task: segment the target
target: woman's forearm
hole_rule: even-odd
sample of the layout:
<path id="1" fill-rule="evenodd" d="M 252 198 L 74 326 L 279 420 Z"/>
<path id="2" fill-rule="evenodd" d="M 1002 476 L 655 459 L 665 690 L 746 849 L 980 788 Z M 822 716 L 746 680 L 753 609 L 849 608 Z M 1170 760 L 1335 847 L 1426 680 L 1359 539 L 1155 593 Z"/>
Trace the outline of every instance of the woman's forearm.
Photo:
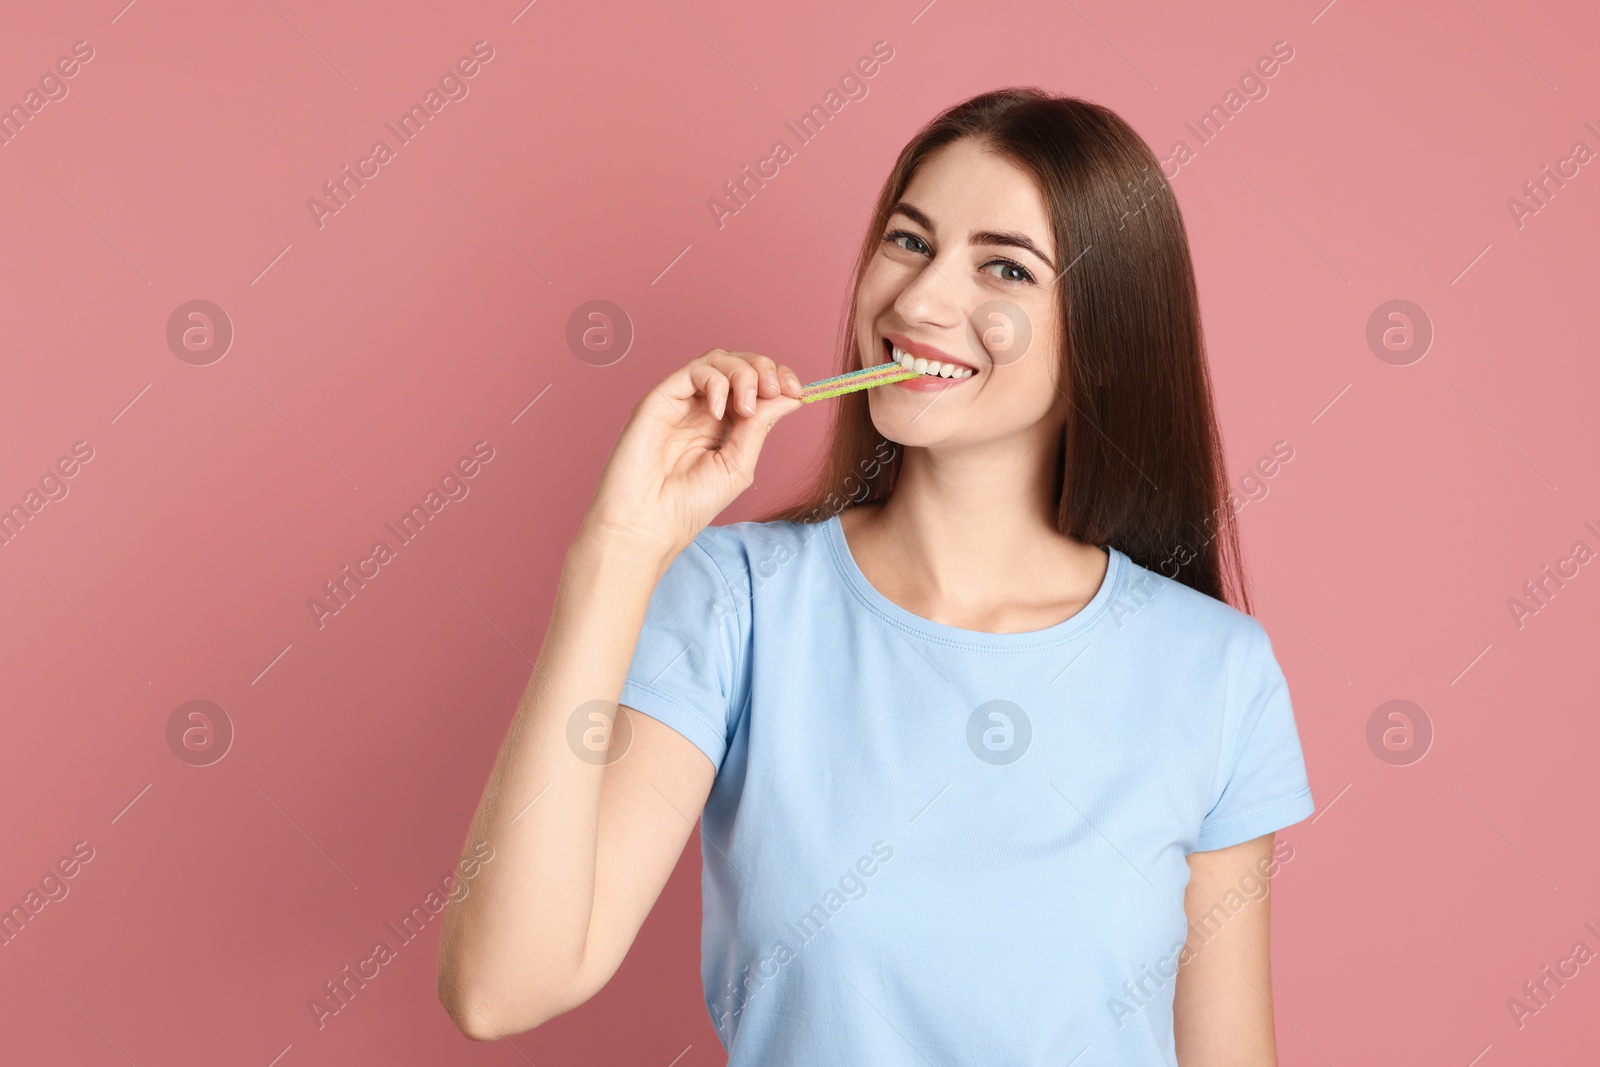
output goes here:
<path id="1" fill-rule="evenodd" d="M 438 973 L 440 998 L 463 1032 L 486 1038 L 526 1028 L 564 1010 L 573 978 L 580 972 L 593 903 L 600 801 L 605 765 L 576 758 L 568 746 L 568 718 L 586 701 L 617 701 L 642 627 L 650 597 L 668 562 L 658 550 L 633 544 L 586 521 L 565 558 L 545 639 L 475 815 L 465 847 L 487 840 L 495 848 L 495 862 L 484 865 L 462 898 L 446 908 Z"/>

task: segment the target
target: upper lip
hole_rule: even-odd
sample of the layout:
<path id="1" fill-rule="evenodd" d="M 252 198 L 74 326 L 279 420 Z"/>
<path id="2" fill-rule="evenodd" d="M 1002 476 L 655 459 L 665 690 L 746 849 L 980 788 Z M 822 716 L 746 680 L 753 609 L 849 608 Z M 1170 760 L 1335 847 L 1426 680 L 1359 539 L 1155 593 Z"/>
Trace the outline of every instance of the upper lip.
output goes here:
<path id="1" fill-rule="evenodd" d="M 937 361 L 967 368 L 977 372 L 978 368 L 970 362 L 956 358 L 934 346 L 913 341 L 903 335 L 885 332 L 882 336 L 896 348 L 913 356 L 932 361 Z"/>

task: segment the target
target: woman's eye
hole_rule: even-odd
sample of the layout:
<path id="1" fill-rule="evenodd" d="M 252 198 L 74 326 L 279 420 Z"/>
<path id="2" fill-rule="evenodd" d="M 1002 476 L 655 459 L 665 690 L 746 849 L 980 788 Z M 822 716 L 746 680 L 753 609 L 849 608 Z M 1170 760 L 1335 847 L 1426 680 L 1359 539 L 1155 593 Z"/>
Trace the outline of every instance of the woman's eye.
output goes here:
<path id="1" fill-rule="evenodd" d="M 1006 260 L 996 260 L 985 267 L 1000 267 L 1002 272 L 1000 276 L 1002 280 L 1013 282 L 1031 282 L 1035 280 L 1030 272 L 1019 264 Z M 1008 275 L 1006 271 L 1016 271 L 1016 276 Z"/>
<path id="2" fill-rule="evenodd" d="M 895 230 L 886 235 L 884 239 L 886 243 L 891 243 L 915 254 L 927 254 L 927 244 L 914 234 L 901 230 Z M 911 247 L 901 243 L 902 239 L 914 243 Z"/>

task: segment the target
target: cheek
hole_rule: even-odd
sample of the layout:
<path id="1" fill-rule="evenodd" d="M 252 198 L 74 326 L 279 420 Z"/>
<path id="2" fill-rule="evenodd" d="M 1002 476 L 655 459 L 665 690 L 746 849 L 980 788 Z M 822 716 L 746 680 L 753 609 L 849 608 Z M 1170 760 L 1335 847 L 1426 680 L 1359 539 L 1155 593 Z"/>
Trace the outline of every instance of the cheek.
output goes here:
<path id="1" fill-rule="evenodd" d="M 1059 378 L 1061 371 L 1058 355 L 1048 347 L 1039 347 L 1014 364 L 990 369 L 988 382 L 982 383 L 981 394 L 976 400 L 997 430 L 1018 431 L 1071 410 Z"/>
<path id="2" fill-rule="evenodd" d="M 860 368 L 877 365 L 883 361 L 883 351 L 875 335 L 874 319 L 864 318 L 858 325 L 856 358 L 853 366 Z"/>
<path id="3" fill-rule="evenodd" d="M 1060 357 L 1055 344 L 1045 338 L 1035 337 L 1023 355 L 1013 363 L 993 368 L 994 377 L 999 380 L 1015 381 L 1017 387 L 1053 397 L 1060 392 L 1062 370 Z"/>
<path id="4" fill-rule="evenodd" d="M 859 349 L 868 356 L 876 354 L 869 351 L 876 338 L 877 324 L 892 301 L 892 294 L 887 292 L 882 277 L 874 277 L 874 268 L 870 266 L 864 274 L 856 295 L 856 335 Z"/>
<path id="5" fill-rule="evenodd" d="M 857 297 L 858 324 L 870 332 L 881 317 L 892 307 L 899 292 L 899 287 L 893 284 L 893 280 L 882 276 L 874 277 L 870 273 L 863 278 Z"/>

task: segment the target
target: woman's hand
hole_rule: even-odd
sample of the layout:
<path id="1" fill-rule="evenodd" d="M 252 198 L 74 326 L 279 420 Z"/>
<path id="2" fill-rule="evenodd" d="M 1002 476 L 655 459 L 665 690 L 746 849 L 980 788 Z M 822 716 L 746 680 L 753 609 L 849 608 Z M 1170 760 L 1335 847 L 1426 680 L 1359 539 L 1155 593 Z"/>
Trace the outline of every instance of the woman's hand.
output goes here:
<path id="1" fill-rule="evenodd" d="M 671 374 L 636 405 L 605 466 L 583 526 L 588 530 L 621 537 L 628 545 L 668 561 L 685 548 L 738 495 L 753 482 L 757 459 L 768 432 L 777 421 L 802 406 L 800 380 L 793 370 L 761 354 L 713 349 Z"/>

